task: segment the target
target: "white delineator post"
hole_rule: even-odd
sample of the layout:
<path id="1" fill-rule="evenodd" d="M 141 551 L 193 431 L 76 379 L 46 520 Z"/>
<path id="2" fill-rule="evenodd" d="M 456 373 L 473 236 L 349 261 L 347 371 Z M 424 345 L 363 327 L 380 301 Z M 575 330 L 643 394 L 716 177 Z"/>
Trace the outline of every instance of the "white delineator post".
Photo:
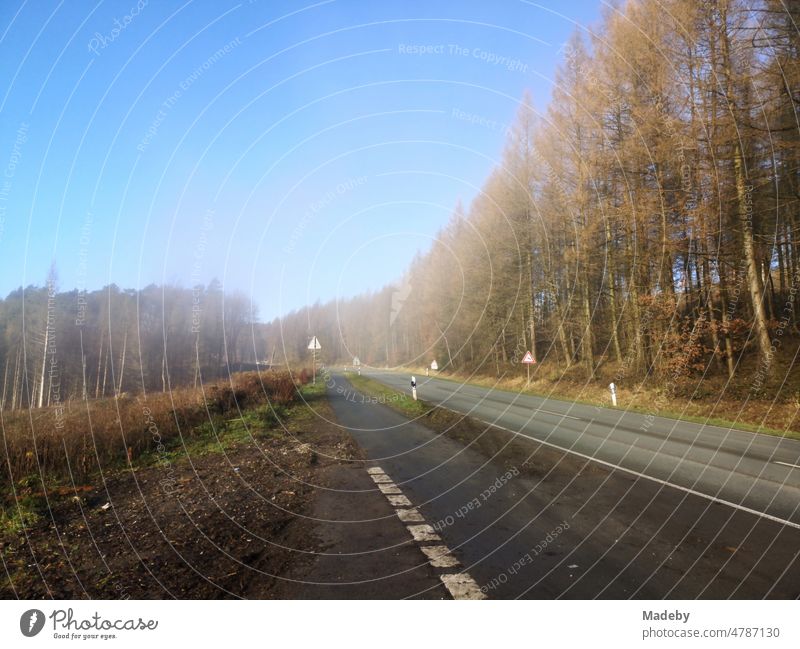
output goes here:
<path id="1" fill-rule="evenodd" d="M 617 406 L 616 387 L 614 383 L 613 382 L 609 384 L 609 386 L 611 397 L 612 404 L 615 408 Z"/>
<path id="2" fill-rule="evenodd" d="M 411 377 L 411 381 L 412 395 L 414 400 L 416 401 L 417 399 L 416 381 L 414 376 Z"/>

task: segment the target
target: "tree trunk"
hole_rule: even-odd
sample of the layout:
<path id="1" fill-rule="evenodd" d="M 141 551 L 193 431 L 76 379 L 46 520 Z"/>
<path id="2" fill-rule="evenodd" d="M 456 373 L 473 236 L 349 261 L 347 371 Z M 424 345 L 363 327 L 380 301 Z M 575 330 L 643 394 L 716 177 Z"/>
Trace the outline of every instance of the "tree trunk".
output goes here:
<path id="1" fill-rule="evenodd" d="M 118 387 L 116 391 L 117 395 L 121 394 L 123 382 L 126 357 L 127 345 L 127 339 L 128 335 L 126 330 L 124 337 L 123 347 L 121 361 L 119 382 L 118 383 Z"/>
<path id="2" fill-rule="evenodd" d="M 614 250 L 611 226 L 607 216 L 604 221 L 608 267 L 608 276 L 609 298 L 611 314 L 611 336 L 615 359 L 618 363 L 622 361 L 622 355 L 618 332 L 616 293 L 616 254 Z"/>
<path id="3" fill-rule="evenodd" d="M 100 382 L 101 372 L 101 368 L 103 357 L 104 330 L 101 326 L 101 335 L 97 369 L 96 377 L 95 394 L 95 398 L 99 398 Z"/>
<path id="4" fill-rule="evenodd" d="M 86 357 L 83 353 L 81 357 L 82 361 L 82 388 L 81 392 L 83 401 L 88 401 L 88 395 L 86 371 Z"/>
<path id="5" fill-rule="evenodd" d="M 535 313 L 535 292 L 533 288 L 533 271 L 532 254 L 529 246 L 529 249 L 527 255 L 529 294 L 528 296 L 529 300 L 530 318 L 529 322 L 531 351 L 534 357 L 537 358 L 536 347 L 536 336 Z"/>
<path id="6" fill-rule="evenodd" d="M 105 398 L 109 363 L 111 351 L 111 341 L 109 335 L 109 343 L 106 347 L 106 351 L 103 368 L 103 376 L 101 394 Z"/>
<path id="7" fill-rule="evenodd" d="M 591 309 L 588 272 L 584 263 L 582 274 L 582 301 L 584 325 L 583 339 L 581 344 L 583 356 L 589 380 L 593 380 L 595 376 L 594 357 L 593 353 L 594 339 L 592 328 L 591 315 Z"/>
<path id="8" fill-rule="evenodd" d="M 47 353 L 49 341 L 49 317 L 46 309 L 45 326 L 45 332 L 43 352 L 41 376 L 39 387 L 37 406 L 41 409 L 43 406 L 46 373 Z"/>
<path id="9" fill-rule="evenodd" d="M 20 392 L 20 382 L 19 378 L 20 370 L 21 346 L 18 350 L 15 366 L 13 391 L 12 396 L 12 403 L 11 410 L 16 410 L 19 404 L 18 396 Z"/>
<path id="10" fill-rule="evenodd" d="M 705 295 L 706 307 L 712 339 L 714 363 L 718 370 L 721 370 L 720 351 L 720 342 L 714 306 L 713 293 L 708 259 L 707 255 L 705 239 L 702 239 L 701 247 L 703 278 L 703 282 L 705 289 Z M 702 235 L 705 236 L 705 231 Z"/>
<path id="11" fill-rule="evenodd" d="M 733 155 L 737 211 L 738 218 L 742 233 L 742 251 L 746 264 L 748 286 L 753 313 L 755 334 L 762 362 L 767 368 L 771 360 L 770 342 L 763 300 L 764 288 L 762 284 L 758 259 L 754 242 L 752 187 L 749 183 L 745 160 L 745 154 L 742 148 L 742 135 L 738 131 L 731 139 Z M 733 82 L 734 74 L 730 54 L 730 47 L 727 20 L 727 2 L 723 2 L 720 13 L 722 18 L 722 31 L 721 46 L 728 104 L 736 123 L 741 123 L 739 112 L 735 103 Z"/>
<path id="12" fill-rule="evenodd" d="M 4 377 L 3 384 L 2 397 L 0 397 L 0 410 L 4 410 L 5 408 L 7 388 L 8 371 L 9 363 L 9 356 L 7 353 L 5 361 Z"/>

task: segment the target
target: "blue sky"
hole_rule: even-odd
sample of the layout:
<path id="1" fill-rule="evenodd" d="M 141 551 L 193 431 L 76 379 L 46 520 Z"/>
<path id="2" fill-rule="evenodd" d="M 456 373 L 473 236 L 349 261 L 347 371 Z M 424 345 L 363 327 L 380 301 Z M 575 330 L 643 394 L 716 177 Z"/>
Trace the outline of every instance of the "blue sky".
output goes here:
<path id="1" fill-rule="evenodd" d="M 112 282 L 129 289 L 161 282 L 189 286 L 219 278 L 227 289 L 250 294 L 265 320 L 307 303 L 377 289 L 400 275 L 416 251 L 427 248 L 460 199 L 467 205 L 502 152 L 504 126 L 512 120 L 523 92 L 529 88 L 538 108 L 546 107 L 560 48 L 577 24 L 595 24 L 601 11 L 600 2 L 419 2 L 415 1 L 187 2 L 5 2 L 0 5 L 0 272 L 0 295 L 29 284 L 43 284 L 52 259 L 57 263 L 60 289 L 98 288 Z"/>

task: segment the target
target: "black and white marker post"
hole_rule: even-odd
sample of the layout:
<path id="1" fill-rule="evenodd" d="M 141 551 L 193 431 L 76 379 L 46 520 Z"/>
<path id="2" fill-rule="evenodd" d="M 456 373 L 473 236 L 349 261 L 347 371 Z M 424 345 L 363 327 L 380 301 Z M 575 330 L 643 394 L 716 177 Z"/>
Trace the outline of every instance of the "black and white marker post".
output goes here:
<path id="1" fill-rule="evenodd" d="M 617 405 L 616 388 L 615 383 L 611 382 L 609 386 L 611 397 L 612 404 L 615 408 Z"/>
<path id="2" fill-rule="evenodd" d="M 412 375 L 411 380 L 412 396 L 415 401 L 417 400 L 416 381 L 415 377 L 413 376 Z"/>

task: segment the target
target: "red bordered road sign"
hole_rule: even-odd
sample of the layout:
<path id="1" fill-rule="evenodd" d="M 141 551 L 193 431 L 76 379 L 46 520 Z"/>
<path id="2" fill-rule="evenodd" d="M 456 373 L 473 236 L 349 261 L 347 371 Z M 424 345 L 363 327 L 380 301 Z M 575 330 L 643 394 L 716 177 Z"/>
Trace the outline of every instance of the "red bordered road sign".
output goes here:
<path id="1" fill-rule="evenodd" d="M 532 355 L 531 351 L 527 351 L 521 362 L 524 364 L 536 364 L 536 361 Z"/>

